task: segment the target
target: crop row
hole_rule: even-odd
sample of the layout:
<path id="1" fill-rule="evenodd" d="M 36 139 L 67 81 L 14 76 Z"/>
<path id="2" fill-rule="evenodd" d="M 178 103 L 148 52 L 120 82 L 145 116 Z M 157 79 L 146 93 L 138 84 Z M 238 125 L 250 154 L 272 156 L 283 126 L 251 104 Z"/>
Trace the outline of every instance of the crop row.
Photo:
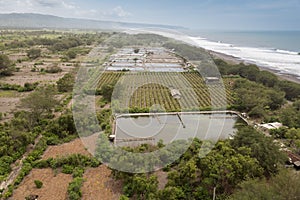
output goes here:
<path id="1" fill-rule="evenodd" d="M 99 83 L 99 88 L 106 84 L 117 84 L 115 88 L 115 98 L 119 100 L 119 105 L 123 108 L 130 108 L 151 109 L 157 105 L 161 108 L 166 111 L 191 110 L 202 109 L 210 107 L 217 108 L 226 106 L 231 104 L 233 100 L 231 88 L 233 81 L 232 79 L 224 79 L 222 84 L 219 83 L 207 85 L 199 73 L 195 72 L 171 73 L 150 72 L 134 73 L 130 72 L 126 73 L 122 72 L 106 72 L 102 74 Z M 171 89 L 175 89 L 179 91 L 181 97 L 178 99 L 173 98 L 171 94 Z"/>

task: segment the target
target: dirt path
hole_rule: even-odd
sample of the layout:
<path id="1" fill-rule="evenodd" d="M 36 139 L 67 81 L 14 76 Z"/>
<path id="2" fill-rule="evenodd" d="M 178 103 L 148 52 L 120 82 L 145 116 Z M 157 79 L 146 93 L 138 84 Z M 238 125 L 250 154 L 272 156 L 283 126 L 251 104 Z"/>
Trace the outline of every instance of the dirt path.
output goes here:
<path id="1" fill-rule="evenodd" d="M 38 143 L 42 137 L 42 135 L 40 135 L 35 139 L 34 144 L 34 146 L 22 156 L 22 158 L 18 160 L 13 164 L 12 165 L 12 171 L 6 180 L 2 182 L 0 186 L 0 190 L 3 190 L 3 194 L 5 193 L 9 185 L 11 185 L 17 177 L 23 166 L 23 162 L 27 157 L 34 149 L 35 147 Z"/>

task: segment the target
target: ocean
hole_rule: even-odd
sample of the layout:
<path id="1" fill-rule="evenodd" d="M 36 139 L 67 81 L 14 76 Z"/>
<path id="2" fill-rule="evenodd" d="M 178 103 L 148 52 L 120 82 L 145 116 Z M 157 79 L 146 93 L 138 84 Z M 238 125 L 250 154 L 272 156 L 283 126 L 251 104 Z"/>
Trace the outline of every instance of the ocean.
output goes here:
<path id="1" fill-rule="evenodd" d="M 293 75 L 300 80 L 300 31 L 194 31 L 190 30 L 182 32 L 172 30 L 154 29 L 135 29 L 125 32 L 132 33 L 143 33 L 148 32 L 161 35 L 183 41 L 190 44 L 201 47 L 205 49 L 236 57 L 248 63 L 255 64 L 259 66 L 268 68 L 276 71 L 277 74 L 286 74 Z"/>
<path id="2" fill-rule="evenodd" d="M 190 39 L 194 41 L 197 45 L 206 49 L 232 56 L 239 58 L 242 60 L 278 71 L 278 74 L 291 74 L 297 76 L 300 80 L 300 31 L 237 31 L 233 32 L 227 31 L 194 31 L 187 33 Z"/>

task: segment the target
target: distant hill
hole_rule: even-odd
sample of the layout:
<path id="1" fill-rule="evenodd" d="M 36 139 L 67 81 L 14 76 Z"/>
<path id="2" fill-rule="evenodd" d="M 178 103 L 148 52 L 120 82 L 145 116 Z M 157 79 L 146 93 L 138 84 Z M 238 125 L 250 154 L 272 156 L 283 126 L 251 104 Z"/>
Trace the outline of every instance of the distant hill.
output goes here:
<path id="1" fill-rule="evenodd" d="M 67 18 L 59 17 L 51 15 L 35 14 L 31 13 L 12 13 L 10 14 L 0 14 L 0 27 L 3 28 L 46 28 L 69 29 L 117 29 L 136 28 L 140 28 L 153 27 L 157 28 L 180 29 L 185 29 L 182 27 L 171 26 L 165 25 L 147 24 L 133 23 L 121 22 L 107 21 L 93 20 L 85 19 Z"/>

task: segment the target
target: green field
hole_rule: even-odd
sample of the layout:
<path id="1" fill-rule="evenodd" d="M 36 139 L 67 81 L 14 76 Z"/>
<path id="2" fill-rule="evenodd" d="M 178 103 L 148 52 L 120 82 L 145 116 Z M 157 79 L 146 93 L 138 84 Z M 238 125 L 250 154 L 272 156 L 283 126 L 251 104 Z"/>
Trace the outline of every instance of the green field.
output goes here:
<path id="1" fill-rule="evenodd" d="M 234 79 L 223 79 L 224 85 L 220 84 L 214 84 L 207 86 L 201 76 L 198 72 L 185 72 L 181 73 L 169 72 L 146 72 L 136 73 L 128 72 L 130 73 L 118 72 L 104 72 L 100 78 L 98 87 L 100 90 L 102 86 L 108 84 L 114 85 L 117 83 L 113 97 L 113 100 L 118 99 L 122 100 L 119 102 L 121 109 L 128 108 L 137 112 L 142 109 L 146 111 L 155 105 L 160 105 L 165 111 L 170 112 L 185 110 L 208 110 L 212 108 L 224 108 L 224 106 L 231 105 L 233 101 L 231 86 Z M 179 90 L 182 98 L 178 99 L 173 98 L 170 91 L 170 87 Z M 122 101 L 124 99 L 128 99 L 127 103 Z M 213 95 L 213 99 L 209 97 Z"/>

